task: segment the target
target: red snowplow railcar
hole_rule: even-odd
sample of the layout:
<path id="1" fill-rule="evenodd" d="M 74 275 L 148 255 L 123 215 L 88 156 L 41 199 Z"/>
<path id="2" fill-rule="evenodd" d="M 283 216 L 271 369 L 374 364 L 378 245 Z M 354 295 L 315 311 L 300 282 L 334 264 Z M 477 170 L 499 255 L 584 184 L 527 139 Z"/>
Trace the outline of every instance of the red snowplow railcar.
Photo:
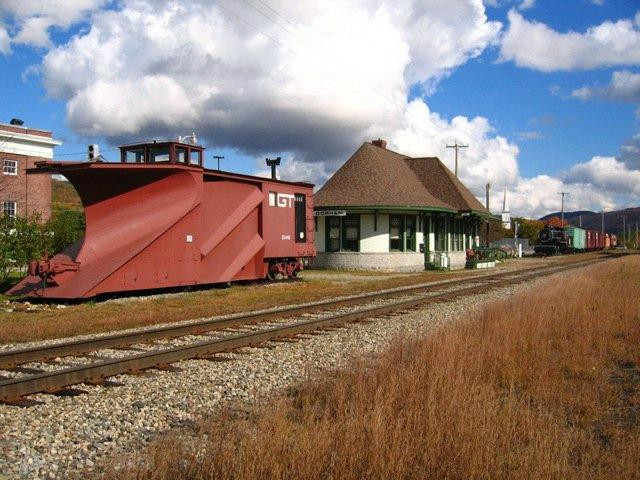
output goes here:
<path id="1" fill-rule="evenodd" d="M 121 147 L 121 163 L 87 162 L 68 163 L 43 161 L 28 173 L 61 173 L 72 183 L 81 198 L 86 218 L 86 236 L 80 241 L 54 257 L 31 262 L 28 276 L 6 293 L 12 295 L 27 295 L 57 299 L 77 299 L 93 297 L 100 294 L 258 279 L 276 275 L 293 276 L 302 268 L 304 259 L 315 256 L 312 184 L 303 182 L 289 182 L 202 168 L 204 147 L 180 142 L 154 142 Z"/>

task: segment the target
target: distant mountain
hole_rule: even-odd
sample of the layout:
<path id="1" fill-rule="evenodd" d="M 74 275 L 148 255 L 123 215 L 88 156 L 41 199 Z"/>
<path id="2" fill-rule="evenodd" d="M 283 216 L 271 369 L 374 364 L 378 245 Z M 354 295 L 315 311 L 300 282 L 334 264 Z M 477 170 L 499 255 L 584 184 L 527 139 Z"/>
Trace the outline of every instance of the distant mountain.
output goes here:
<path id="1" fill-rule="evenodd" d="M 630 225 L 632 230 L 635 232 L 636 222 L 640 228 L 640 207 L 636 207 L 610 212 L 606 212 L 604 216 L 604 231 L 612 233 L 619 234 L 623 228 L 623 217 L 626 217 L 626 225 L 628 229 Z M 602 223 L 602 215 L 600 212 L 584 211 L 576 211 L 574 212 L 565 212 L 564 217 L 570 225 L 577 226 L 582 225 L 582 228 L 596 230 L 600 230 Z M 539 219 L 543 221 L 555 216 L 560 218 L 561 212 L 554 212 Z"/>
<path id="2" fill-rule="evenodd" d="M 591 215 L 595 215 L 598 213 L 593 211 L 583 210 L 584 211 L 566 212 L 564 214 L 565 219 L 569 221 L 574 218 L 578 219 L 581 216 Z M 541 222 L 547 220 L 553 217 L 561 218 L 561 212 L 555 212 L 544 216 L 540 218 Z"/>

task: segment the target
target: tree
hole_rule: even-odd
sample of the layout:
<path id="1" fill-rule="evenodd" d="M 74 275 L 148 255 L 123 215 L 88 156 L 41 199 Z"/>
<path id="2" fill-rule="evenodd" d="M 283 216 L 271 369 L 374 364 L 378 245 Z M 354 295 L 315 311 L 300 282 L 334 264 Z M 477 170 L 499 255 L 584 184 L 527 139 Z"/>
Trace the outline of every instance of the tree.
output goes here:
<path id="1" fill-rule="evenodd" d="M 518 232 L 518 237 L 521 238 L 528 239 L 530 245 L 534 245 L 538 243 L 538 238 L 539 232 L 543 229 L 545 225 L 543 221 L 529 219 L 525 218 L 518 218 L 514 220 L 517 221 L 519 225 Z"/>
<path id="2" fill-rule="evenodd" d="M 82 211 L 74 210 L 64 209 L 55 211 L 47 226 L 52 235 L 50 247 L 52 254 L 58 253 L 69 245 L 74 243 L 84 235 L 85 225 L 85 219 Z"/>
<path id="3" fill-rule="evenodd" d="M 16 270 L 20 273 L 24 274 L 29 261 L 33 259 L 40 259 L 50 248 L 52 235 L 42 222 L 40 216 L 36 214 L 28 217 L 17 217 L 13 218 L 3 215 L 0 219 L 0 282 L 5 282 L 11 273 Z"/>
<path id="4" fill-rule="evenodd" d="M 544 223 L 549 226 L 554 227 L 564 227 L 569 226 L 569 224 L 567 220 L 562 221 L 561 217 L 553 216 L 546 220 Z"/>

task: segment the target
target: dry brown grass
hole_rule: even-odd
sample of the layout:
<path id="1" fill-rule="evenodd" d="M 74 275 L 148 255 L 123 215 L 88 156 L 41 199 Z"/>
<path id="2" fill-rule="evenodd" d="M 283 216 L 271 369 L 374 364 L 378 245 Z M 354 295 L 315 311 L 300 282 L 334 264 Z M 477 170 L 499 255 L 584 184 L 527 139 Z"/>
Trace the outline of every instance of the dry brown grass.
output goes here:
<path id="1" fill-rule="evenodd" d="M 234 285 L 229 288 L 214 288 L 165 297 L 159 296 L 142 299 L 133 299 L 124 303 L 91 301 L 76 305 L 70 305 L 65 309 L 49 309 L 28 312 L 24 311 L 7 312 L 0 310 L 0 343 L 20 342 L 94 333 L 173 322 L 301 303 L 339 296 L 429 281 L 454 278 L 461 274 L 427 272 L 423 274 L 386 278 L 375 275 L 375 281 L 363 277 L 363 281 L 347 283 L 323 279 L 313 279 L 295 283 Z"/>
<path id="2" fill-rule="evenodd" d="M 109 472 L 108 479 L 403 479 L 534 479 L 640 478 L 640 257 L 630 257 L 595 266 L 580 273 L 567 274 L 563 282 L 546 283 L 534 292 L 488 306 L 478 315 L 418 340 L 405 339 L 373 363 L 361 363 L 318 384 L 311 384 L 248 415 L 231 414 L 214 422 L 202 423 L 197 431 L 163 438 L 139 455 L 137 466 Z"/>
<path id="3" fill-rule="evenodd" d="M 21 311 L 7 312 L 0 308 L 0 344 L 57 338 L 175 322 L 204 317 L 208 317 L 314 301 L 344 295 L 355 294 L 431 281 L 452 279 L 467 275 L 467 272 L 426 272 L 393 276 L 372 272 L 355 274 L 350 272 L 336 273 L 328 278 L 324 275 L 316 275 L 314 270 L 311 274 L 307 280 L 293 284 L 261 284 L 235 285 L 227 289 L 216 288 L 191 292 L 167 297 L 152 297 L 148 299 L 138 299 L 122 304 L 111 302 L 88 302 L 63 309 L 51 309 L 27 312 Z M 522 264 L 529 267 L 538 266 L 551 262 L 561 263 L 595 257 L 594 253 L 567 257 L 560 257 L 549 260 L 525 260 Z"/>

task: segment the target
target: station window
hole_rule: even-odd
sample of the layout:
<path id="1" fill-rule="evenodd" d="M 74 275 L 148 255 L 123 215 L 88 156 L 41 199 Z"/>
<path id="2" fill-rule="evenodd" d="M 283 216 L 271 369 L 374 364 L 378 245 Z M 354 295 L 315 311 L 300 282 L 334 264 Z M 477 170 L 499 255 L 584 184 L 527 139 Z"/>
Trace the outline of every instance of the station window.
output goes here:
<path id="1" fill-rule="evenodd" d="M 183 147 L 176 147 L 175 151 L 176 153 L 176 161 L 180 163 L 186 163 L 187 161 L 187 149 Z"/>
<path id="2" fill-rule="evenodd" d="M 15 160 L 5 160 L 7 159 L 3 160 L 3 174 L 8 175 L 14 175 L 14 176 L 18 174 L 18 162 Z"/>
<path id="3" fill-rule="evenodd" d="M 416 220 L 415 216 L 407 216 L 405 220 L 405 227 L 406 249 L 408 251 L 416 251 Z"/>
<path id="4" fill-rule="evenodd" d="M 459 223 L 457 219 L 453 219 L 452 224 L 452 239 L 453 243 L 452 248 L 453 251 L 457 251 L 460 250 L 459 241 Z"/>
<path id="5" fill-rule="evenodd" d="M 190 153 L 190 164 L 193 165 L 202 165 L 202 152 L 199 150 L 191 150 Z"/>
<path id="6" fill-rule="evenodd" d="M 342 234 L 342 250 L 350 252 L 359 252 L 360 228 L 360 215 L 348 215 L 342 218 L 343 229 Z"/>
<path id="7" fill-rule="evenodd" d="M 446 238 L 446 224 L 447 220 L 446 217 L 439 217 L 436 219 L 435 238 L 435 247 L 437 251 L 446 251 L 447 247 L 446 246 L 447 239 Z"/>
<path id="8" fill-rule="evenodd" d="M 390 215 L 390 225 L 389 238 L 390 240 L 389 251 L 402 251 L 404 244 L 404 227 L 403 216 L 399 215 Z"/>
<path id="9" fill-rule="evenodd" d="M 153 147 L 149 149 L 149 163 L 158 163 L 169 162 L 170 158 L 169 147 Z"/>
<path id="10" fill-rule="evenodd" d="M 416 251 L 416 215 L 390 215 L 389 244 L 389 251 Z"/>
<path id="11" fill-rule="evenodd" d="M 340 251 L 341 223 L 341 217 L 326 217 L 326 252 L 336 252 Z"/>
<path id="12" fill-rule="evenodd" d="M 13 201 L 4 201 L 3 204 L 3 215 L 11 219 L 15 219 L 15 218 L 17 214 L 17 202 Z"/>

